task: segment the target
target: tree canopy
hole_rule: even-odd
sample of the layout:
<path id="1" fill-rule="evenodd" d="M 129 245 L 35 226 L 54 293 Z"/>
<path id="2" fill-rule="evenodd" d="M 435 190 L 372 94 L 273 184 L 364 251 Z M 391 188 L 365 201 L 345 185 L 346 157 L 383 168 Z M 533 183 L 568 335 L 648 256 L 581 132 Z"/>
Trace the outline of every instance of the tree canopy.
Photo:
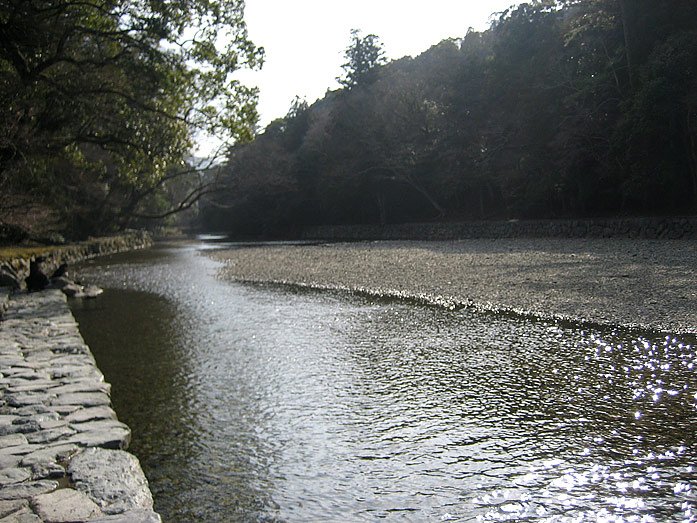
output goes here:
<path id="1" fill-rule="evenodd" d="M 443 41 L 415 58 L 404 58 L 383 64 L 351 58 L 363 47 L 379 44 L 377 37 L 367 42 L 354 32 L 348 49 L 344 88 L 329 93 L 322 99 L 273 123 L 252 142 L 232 148 L 225 168 L 225 188 L 211 197 L 202 215 L 206 227 L 256 235 L 282 235 L 309 224 L 380 223 L 428 220 L 540 218 L 693 213 L 697 207 L 697 2 L 690 0 L 541 0 L 521 4 L 501 13 L 486 32 L 470 31 L 461 39 Z M 370 79 L 364 83 L 347 74 L 370 62 Z"/>
<path id="2" fill-rule="evenodd" d="M 100 232 L 132 223 L 135 216 L 165 212 L 162 187 L 182 192 L 202 186 L 195 180 L 181 181 L 179 176 L 191 170 L 183 163 L 191 147 L 194 133 L 204 132 L 239 140 L 250 139 L 256 119 L 256 91 L 233 81 L 231 74 L 241 67 L 258 67 L 264 52 L 249 41 L 243 18 L 243 0 L 177 0 L 161 2 L 142 0 L 0 0 L 0 223 L 16 221 L 38 206 L 47 212 L 37 214 L 43 219 L 53 216 L 69 231 L 79 234 Z"/>
<path id="3" fill-rule="evenodd" d="M 347 61 L 341 66 L 344 71 L 344 75 L 337 78 L 340 84 L 347 88 L 351 88 L 368 82 L 373 75 L 374 70 L 379 66 L 385 64 L 384 50 L 378 36 L 371 34 L 362 37 L 360 30 L 354 28 L 351 32 L 351 42 L 345 51 L 344 56 Z"/>

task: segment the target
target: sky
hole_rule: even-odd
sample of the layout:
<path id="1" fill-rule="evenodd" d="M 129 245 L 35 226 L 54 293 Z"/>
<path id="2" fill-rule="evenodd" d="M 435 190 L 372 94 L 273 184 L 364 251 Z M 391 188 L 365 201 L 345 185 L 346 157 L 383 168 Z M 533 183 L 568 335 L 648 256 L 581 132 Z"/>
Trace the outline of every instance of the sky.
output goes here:
<path id="1" fill-rule="evenodd" d="M 343 54 L 350 41 L 350 29 L 359 29 L 363 35 L 374 34 L 380 38 L 388 60 L 417 55 L 446 38 L 462 38 L 469 28 L 483 30 L 488 28 L 492 13 L 501 12 L 517 1 L 510 0 L 246 0 L 245 18 L 250 38 L 255 44 L 265 48 L 265 63 L 261 71 L 239 71 L 235 77 L 247 85 L 260 87 L 258 108 L 262 128 L 275 118 L 285 116 L 296 95 L 311 103 L 324 96 L 327 90 L 340 87 L 335 78 L 342 75 L 341 65 L 346 62 Z"/>

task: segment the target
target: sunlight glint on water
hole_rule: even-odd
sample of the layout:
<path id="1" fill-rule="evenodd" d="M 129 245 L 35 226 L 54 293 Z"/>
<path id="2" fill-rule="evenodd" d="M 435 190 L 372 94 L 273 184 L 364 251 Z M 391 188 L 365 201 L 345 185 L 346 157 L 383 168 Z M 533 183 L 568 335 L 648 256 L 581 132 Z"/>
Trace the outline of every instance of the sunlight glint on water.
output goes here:
<path id="1" fill-rule="evenodd" d="M 227 283 L 214 278 L 218 266 L 190 244 L 116 256 L 89 263 L 78 272 L 82 279 L 108 288 L 97 301 L 73 304 L 84 335 L 112 386 L 116 411 L 135 431 L 131 450 L 140 457 L 165 521 L 363 521 L 386 520 L 501 521 L 696 521 L 697 393 L 695 340 L 585 331 L 503 317 L 369 300 L 342 295 Z"/>

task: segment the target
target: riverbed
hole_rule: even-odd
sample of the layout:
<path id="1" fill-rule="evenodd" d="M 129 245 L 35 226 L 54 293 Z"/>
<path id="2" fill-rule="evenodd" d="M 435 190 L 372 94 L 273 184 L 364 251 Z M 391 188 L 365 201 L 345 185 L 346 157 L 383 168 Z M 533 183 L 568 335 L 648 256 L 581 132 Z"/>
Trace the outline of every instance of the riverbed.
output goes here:
<path id="1" fill-rule="evenodd" d="M 99 300 L 72 303 L 82 333 L 112 389 L 112 400 L 119 417 L 134 430 L 131 451 L 139 457 L 155 498 L 155 508 L 166 521 L 571 521 L 689 521 L 697 518 L 697 378 L 694 339 L 686 336 L 587 327 L 495 314 L 277 285 L 235 283 L 218 278 L 223 265 L 209 256 L 210 243 L 175 244 L 91 261 L 77 270 L 82 280 L 106 288 Z"/>
<path id="2" fill-rule="evenodd" d="M 483 238 L 451 241 L 386 241 L 290 245 L 264 244 L 244 249 L 219 250 L 215 257 L 225 262 L 224 277 L 238 281 L 275 281 L 316 288 L 340 289 L 376 296 L 392 296 L 455 307 L 466 306 L 477 310 L 503 312 L 541 318 L 566 319 L 590 325 L 626 326 L 663 331 L 697 334 L 697 243 L 693 240 L 659 240 L 616 238 Z"/>

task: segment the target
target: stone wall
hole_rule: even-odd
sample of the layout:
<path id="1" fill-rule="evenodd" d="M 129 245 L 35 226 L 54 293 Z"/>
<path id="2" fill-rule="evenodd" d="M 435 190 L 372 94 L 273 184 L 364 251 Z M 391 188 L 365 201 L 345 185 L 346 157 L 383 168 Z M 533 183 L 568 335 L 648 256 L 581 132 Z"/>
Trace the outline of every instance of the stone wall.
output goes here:
<path id="1" fill-rule="evenodd" d="M 86 241 L 62 246 L 55 246 L 27 249 L 25 254 L 4 259 L 0 257 L 0 264 L 5 263 L 9 264 L 22 279 L 28 274 L 30 259 L 34 256 L 44 256 L 46 260 L 43 265 L 43 271 L 49 274 L 59 265 L 64 262 L 71 264 L 93 257 L 152 246 L 153 241 L 150 235 L 144 231 L 133 231 L 116 236 L 97 238 L 92 238 Z"/>
<path id="2" fill-rule="evenodd" d="M 573 220 L 536 220 L 478 221 L 451 223 L 424 223 L 376 225 L 345 225 L 308 227 L 303 231 L 303 240 L 446 240 L 488 238 L 631 238 L 658 239 L 697 239 L 697 216 L 684 217 L 654 218 L 628 218 Z"/>
<path id="3" fill-rule="evenodd" d="M 111 406 L 110 387 L 99 370 L 89 349 L 83 340 L 63 294 L 58 289 L 32 293 L 19 293 L 4 297 L 7 310 L 0 324 L 0 521 L 59 522 L 160 522 L 160 516 L 154 512 L 152 496 L 138 460 L 125 451 L 130 441 L 131 430 L 119 421 Z"/>

